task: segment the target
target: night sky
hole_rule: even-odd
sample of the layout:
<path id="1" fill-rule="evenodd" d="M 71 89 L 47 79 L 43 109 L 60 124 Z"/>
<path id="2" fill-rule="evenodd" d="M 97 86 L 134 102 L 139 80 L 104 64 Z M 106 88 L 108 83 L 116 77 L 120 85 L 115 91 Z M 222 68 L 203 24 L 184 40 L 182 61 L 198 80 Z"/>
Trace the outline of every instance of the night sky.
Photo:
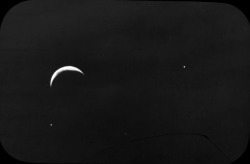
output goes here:
<path id="1" fill-rule="evenodd" d="M 1 113 L 0 118 L 1 142 L 7 152 L 16 159 L 32 162 L 115 162 L 119 161 L 132 162 L 172 162 L 199 163 L 203 162 L 214 163 L 226 163 L 238 159 L 244 151 L 248 143 L 250 123 L 249 98 L 249 45 L 250 41 L 249 24 L 243 13 L 238 9 L 230 5 L 217 3 L 176 3 L 154 2 L 101 2 L 55 1 L 32 1 L 21 3 L 10 10 L 2 23 L 0 34 L 1 94 Z M 75 72 L 63 72 L 55 79 L 51 88 L 49 84 L 52 75 L 57 69 L 68 65 L 75 66 L 82 71 L 85 75 Z"/>

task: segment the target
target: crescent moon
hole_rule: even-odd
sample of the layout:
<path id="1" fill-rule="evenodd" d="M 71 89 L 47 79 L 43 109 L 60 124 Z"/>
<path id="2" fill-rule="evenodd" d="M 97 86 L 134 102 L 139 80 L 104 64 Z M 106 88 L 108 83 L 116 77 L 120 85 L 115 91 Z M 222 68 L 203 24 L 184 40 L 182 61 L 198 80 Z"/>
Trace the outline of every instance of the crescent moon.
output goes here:
<path id="1" fill-rule="evenodd" d="M 52 84 L 55 78 L 61 73 L 65 71 L 73 71 L 78 72 L 84 75 L 84 73 L 79 69 L 73 66 L 65 66 L 63 67 L 62 67 L 55 71 L 52 76 L 50 82 L 50 87 L 52 87 Z"/>

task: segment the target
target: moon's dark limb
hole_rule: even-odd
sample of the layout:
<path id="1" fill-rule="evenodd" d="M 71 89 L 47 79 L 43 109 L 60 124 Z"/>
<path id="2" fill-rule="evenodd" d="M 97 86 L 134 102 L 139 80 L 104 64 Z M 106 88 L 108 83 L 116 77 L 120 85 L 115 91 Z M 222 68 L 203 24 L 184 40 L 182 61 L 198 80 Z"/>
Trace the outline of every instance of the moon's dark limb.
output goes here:
<path id="1" fill-rule="evenodd" d="M 119 147 L 121 147 L 127 144 L 143 141 L 157 138 L 162 137 L 166 137 L 172 135 L 193 135 L 202 136 L 200 137 L 204 138 L 213 144 L 218 151 L 222 153 L 229 162 L 232 162 L 231 158 L 214 142 L 211 138 L 206 135 L 200 133 L 190 132 L 178 132 L 174 133 L 167 133 L 158 135 L 148 136 L 149 137 L 135 138 L 130 140 L 126 142 L 121 143 L 117 143 L 108 147 L 105 148 L 90 155 L 90 156 L 81 160 L 86 161 L 87 161 L 93 158 L 99 154 L 104 153 L 106 151 Z"/>

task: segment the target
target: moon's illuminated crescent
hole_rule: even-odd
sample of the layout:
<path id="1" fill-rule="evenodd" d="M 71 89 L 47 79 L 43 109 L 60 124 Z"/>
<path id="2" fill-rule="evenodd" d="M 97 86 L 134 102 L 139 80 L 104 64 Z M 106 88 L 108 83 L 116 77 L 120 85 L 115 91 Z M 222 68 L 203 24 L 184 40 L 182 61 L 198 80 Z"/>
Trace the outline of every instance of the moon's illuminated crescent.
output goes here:
<path id="1" fill-rule="evenodd" d="M 55 71 L 52 76 L 50 82 L 50 87 L 52 87 L 53 80 L 61 73 L 65 71 L 73 71 L 78 72 L 84 75 L 84 73 L 79 69 L 73 66 L 66 66 L 62 67 Z"/>

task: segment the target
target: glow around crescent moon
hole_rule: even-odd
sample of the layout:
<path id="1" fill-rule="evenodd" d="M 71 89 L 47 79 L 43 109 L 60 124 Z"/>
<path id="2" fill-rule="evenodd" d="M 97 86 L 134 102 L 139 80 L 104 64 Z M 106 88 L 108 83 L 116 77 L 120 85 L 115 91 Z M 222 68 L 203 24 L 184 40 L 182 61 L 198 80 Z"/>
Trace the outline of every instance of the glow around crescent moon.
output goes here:
<path id="1" fill-rule="evenodd" d="M 73 66 L 66 66 L 62 67 L 55 71 L 52 76 L 50 82 L 50 87 L 52 87 L 53 80 L 61 73 L 65 71 L 75 71 L 80 73 L 84 75 L 84 73 L 79 69 Z"/>

